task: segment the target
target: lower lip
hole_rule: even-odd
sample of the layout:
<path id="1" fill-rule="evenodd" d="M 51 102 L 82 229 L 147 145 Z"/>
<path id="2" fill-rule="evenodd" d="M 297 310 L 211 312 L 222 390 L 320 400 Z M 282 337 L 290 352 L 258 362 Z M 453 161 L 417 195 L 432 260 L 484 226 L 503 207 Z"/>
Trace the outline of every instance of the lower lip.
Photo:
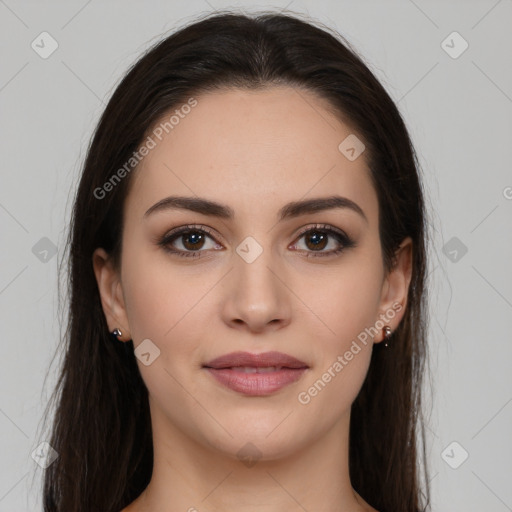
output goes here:
<path id="1" fill-rule="evenodd" d="M 265 373 L 247 373 L 231 369 L 220 369 L 206 368 L 220 383 L 235 391 L 246 395 L 255 396 L 263 396 L 271 394 L 292 383 L 297 381 L 303 375 L 307 368 L 293 369 L 287 368 Z"/>

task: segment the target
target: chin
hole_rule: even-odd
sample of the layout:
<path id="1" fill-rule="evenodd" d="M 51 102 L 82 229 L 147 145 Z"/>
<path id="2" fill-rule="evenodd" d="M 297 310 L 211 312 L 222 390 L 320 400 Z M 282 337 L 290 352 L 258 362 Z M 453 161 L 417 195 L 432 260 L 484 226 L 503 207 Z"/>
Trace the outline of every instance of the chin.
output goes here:
<path id="1" fill-rule="evenodd" d="M 227 431 L 233 434 L 232 438 L 223 430 L 220 436 L 213 439 L 208 435 L 208 443 L 223 454 L 242 461 L 246 459 L 251 460 L 272 461 L 282 459 L 292 455 L 303 447 L 312 444 L 312 437 L 306 435 L 307 427 L 303 423 L 300 427 L 291 423 L 291 416 L 283 422 L 283 416 L 276 416 L 264 421 L 260 421 L 258 425 L 248 422 L 224 423 Z M 285 429 L 283 424 L 290 420 Z M 282 421 L 283 425 L 279 426 Z"/>

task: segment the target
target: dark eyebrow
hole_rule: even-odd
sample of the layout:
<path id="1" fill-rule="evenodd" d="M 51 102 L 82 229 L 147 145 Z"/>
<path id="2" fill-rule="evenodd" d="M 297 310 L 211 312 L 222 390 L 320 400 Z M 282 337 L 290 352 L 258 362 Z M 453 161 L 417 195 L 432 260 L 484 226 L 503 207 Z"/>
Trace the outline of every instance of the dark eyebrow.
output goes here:
<path id="1" fill-rule="evenodd" d="M 279 219 L 282 220 L 295 217 L 302 215 L 330 209 L 341 208 L 345 208 L 350 209 L 358 214 L 368 223 L 368 220 L 364 212 L 358 204 L 348 198 L 336 195 L 323 198 L 315 198 L 307 200 L 292 202 L 285 205 L 279 212 Z"/>
<path id="2" fill-rule="evenodd" d="M 169 196 L 159 201 L 148 209 L 144 215 L 144 219 L 153 213 L 173 209 L 184 209 L 207 215 L 229 220 L 234 219 L 234 210 L 228 206 L 223 205 L 213 201 L 196 197 L 174 196 Z M 287 204 L 279 210 L 278 217 L 280 221 L 306 214 L 337 208 L 347 208 L 359 214 L 368 224 L 368 220 L 364 212 L 357 203 L 345 197 L 334 195 L 334 196 L 291 202 Z"/>

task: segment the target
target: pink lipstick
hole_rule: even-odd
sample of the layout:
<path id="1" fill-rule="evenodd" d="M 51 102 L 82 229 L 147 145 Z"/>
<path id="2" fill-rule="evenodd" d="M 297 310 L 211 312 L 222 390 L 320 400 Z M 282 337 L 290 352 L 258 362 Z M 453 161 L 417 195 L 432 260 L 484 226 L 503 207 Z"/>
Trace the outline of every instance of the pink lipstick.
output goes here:
<path id="1" fill-rule="evenodd" d="M 252 354 L 248 352 L 235 352 L 218 357 L 207 363 L 203 366 L 218 382 L 235 391 L 250 396 L 265 396 L 271 394 L 296 381 L 305 373 L 309 366 L 305 363 L 289 355 L 274 351 L 257 354 Z"/>

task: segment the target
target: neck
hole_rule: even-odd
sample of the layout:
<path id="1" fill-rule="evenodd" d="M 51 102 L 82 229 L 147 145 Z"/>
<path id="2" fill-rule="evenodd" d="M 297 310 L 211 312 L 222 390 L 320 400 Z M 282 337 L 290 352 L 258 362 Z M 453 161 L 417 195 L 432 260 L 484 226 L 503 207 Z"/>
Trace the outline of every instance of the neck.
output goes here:
<path id="1" fill-rule="evenodd" d="M 155 457 L 151 481 L 145 491 L 127 511 L 134 512 L 167 512 L 176 511 L 201 512 L 205 510 L 221 510 L 225 512 L 253 512 L 256 505 L 259 512 L 302 512 L 306 511 L 325 512 L 360 512 L 372 510 L 352 488 L 348 468 L 348 448 L 349 414 L 344 417 L 331 429 L 314 442 L 296 449 L 293 453 L 277 455 L 266 455 L 258 450 L 256 441 L 250 444 L 241 440 L 232 454 L 201 443 L 170 424 L 163 415 L 152 413 L 152 420 Z"/>

